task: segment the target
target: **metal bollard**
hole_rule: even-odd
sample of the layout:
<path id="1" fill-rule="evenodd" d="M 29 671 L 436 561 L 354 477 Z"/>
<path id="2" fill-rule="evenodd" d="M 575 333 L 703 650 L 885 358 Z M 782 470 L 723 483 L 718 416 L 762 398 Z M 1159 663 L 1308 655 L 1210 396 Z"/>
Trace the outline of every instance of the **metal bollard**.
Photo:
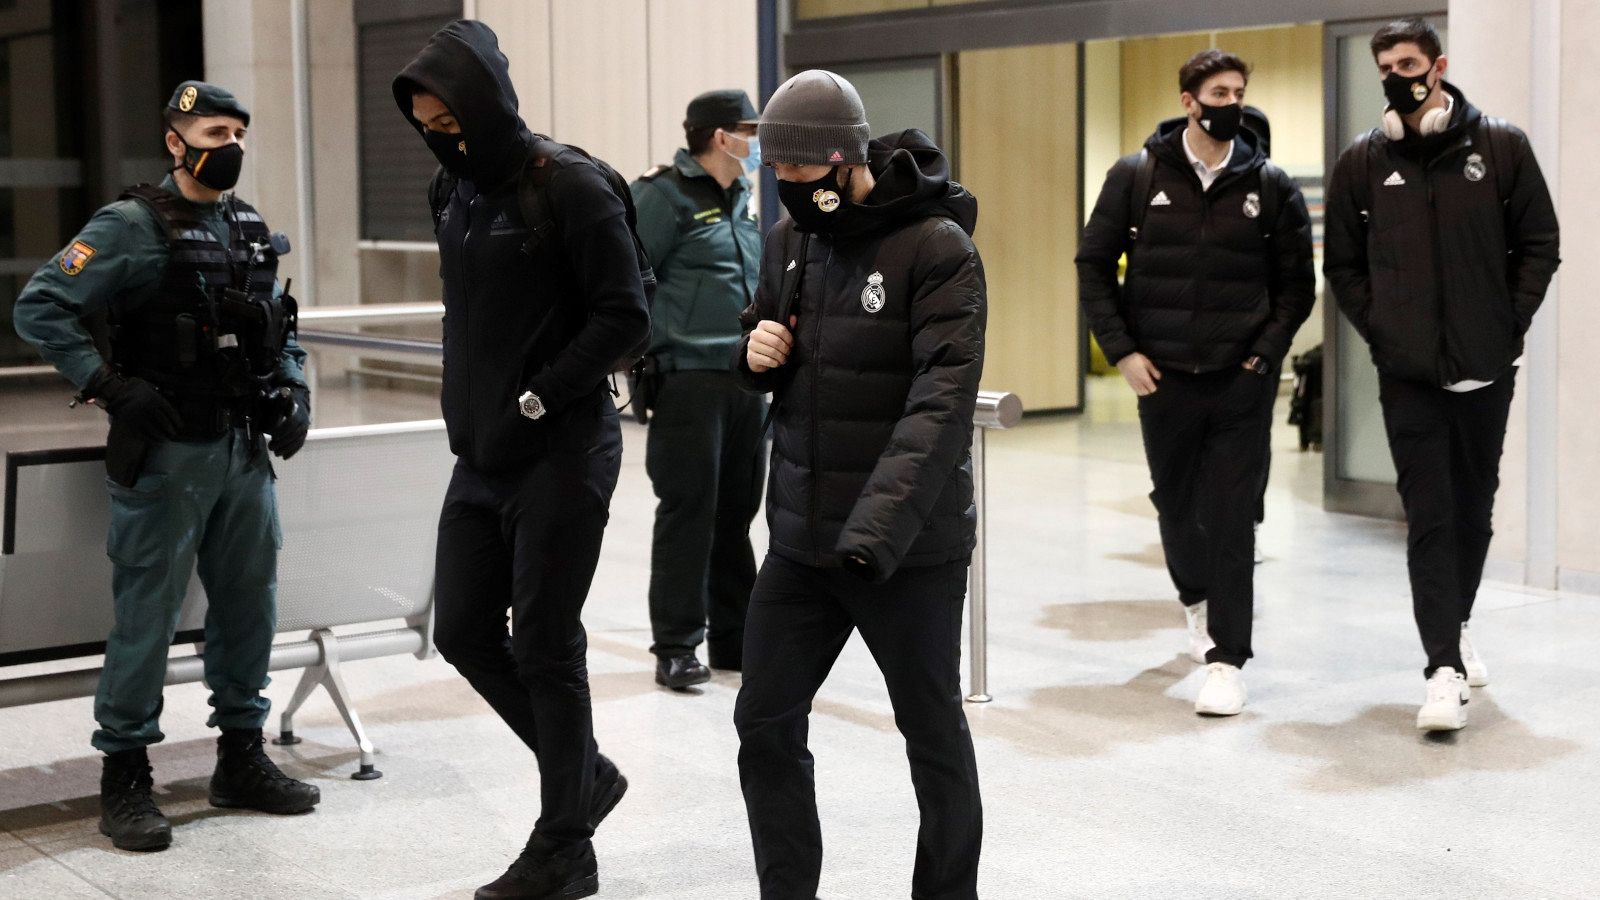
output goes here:
<path id="1" fill-rule="evenodd" d="M 1011 392 L 979 392 L 974 418 L 976 428 L 971 452 L 977 517 L 976 526 L 976 542 L 969 572 L 970 691 L 966 698 L 968 702 L 979 703 L 989 702 L 992 698 L 987 688 L 986 528 L 985 446 L 987 429 L 1009 429 L 1020 422 L 1023 412 L 1022 400 Z"/>

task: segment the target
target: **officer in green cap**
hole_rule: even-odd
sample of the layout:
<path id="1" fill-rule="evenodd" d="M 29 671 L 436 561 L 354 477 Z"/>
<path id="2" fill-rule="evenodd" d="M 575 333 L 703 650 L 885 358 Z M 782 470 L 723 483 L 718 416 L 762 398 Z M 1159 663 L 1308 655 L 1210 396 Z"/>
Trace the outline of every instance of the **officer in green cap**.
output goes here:
<path id="1" fill-rule="evenodd" d="M 678 150 L 672 164 L 655 167 L 631 185 L 638 213 L 637 231 L 660 281 L 653 303 L 651 348 L 633 402 L 650 407 L 646 465 L 657 499 L 649 593 L 658 684 L 678 690 L 710 680 L 710 670 L 697 658 L 696 647 L 706 641 L 711 668 L 741 669 L 745 614 L 757 570 L 748 531 L 760 505 L 765 466 L 762 452 L 765 399 L 743 391 L 727 364 L 741 341 L 740 312 L 752 303 L 759 271 L 762 243 L 749 180 L 761 167 L 756 111 L 743 90 L 716 90 L 692 99 L 684 124 L 687 148 Z"/>
<path id="2" fill-rule="evenodd" d="M 240 173 L 249 114 L 229 91 L 193 80 L 179 85 L 165 111 L 165 143 L 174 167 L 160 185 L 138 185 L 96 213 L 73 241 L 33 276 L 15 303 L 15 328 L 91 402 L 110 413 L 107 460 L 115 617 L 95 705 L 93 745 L 104 753 L 100 829 L 122 850 L 162 850 L 171 843 L 171 826 L 154 803 L 146 746 L 164 739 L 158 723 L 168 651 L 195 563 L 208 598 L 204 650 L 204 678 L 212 692 L 210 725 L 222 729 L 209 799 L 213 805 L 285 814 L 309 811 L 321 799 L 318 788 L 286 777 L 263 752 L 262 730 L 270 704 L 262 695 L 275 628 L 276 567 L 281 538 L 269 451 L 287 460 L 303 446 L 310 424 L 309 393 L 302 370 L 305 355 L 294 339 L 295 304 L 275 279 L 278 260 L 289 248 L 282 233 L 270 233 L 258 211 L 229 193 Z M 81 320 L 104 311 L 111 325 L 110 359 L 100 353 Z"/>

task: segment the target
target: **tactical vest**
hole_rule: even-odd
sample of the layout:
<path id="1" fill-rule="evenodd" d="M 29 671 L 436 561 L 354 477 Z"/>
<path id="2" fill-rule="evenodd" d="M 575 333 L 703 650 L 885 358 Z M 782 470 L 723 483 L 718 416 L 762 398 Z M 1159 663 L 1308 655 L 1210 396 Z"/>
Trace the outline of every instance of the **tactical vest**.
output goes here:
<path id="1" fill-rule="evenodd" d="M 278 369 L 285 344 L 295 328 L 296 307 L 289 295 L 273 298 L 278 257 L 288 249 L 286 238 L 270 233 L 259 212 L 231 195 L 222 201 L 232 241 L 224 245 L 185 201 L 155 185 L 139 185 L 123 193 L 121 198 L 139 201 L 152 211 L 165 233 L 170 256 L 157 295 L 134 309 L 115 309 L 112 318 L 112 362 L 120 373 L 152 382 L 178 406 L 186 422 L 201 433 L 214 433 L 248 414 Z"/>

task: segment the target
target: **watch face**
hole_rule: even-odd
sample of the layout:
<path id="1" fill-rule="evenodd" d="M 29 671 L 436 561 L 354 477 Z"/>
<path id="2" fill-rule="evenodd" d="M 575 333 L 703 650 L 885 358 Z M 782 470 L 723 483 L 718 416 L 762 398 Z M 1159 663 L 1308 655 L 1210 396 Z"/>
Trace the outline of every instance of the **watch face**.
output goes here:
<path id="1" fill-rule="evenodd" d="M 519 401 L 521 411 L 524 416 L 531 419 L 536 419 L 542 416 L 544 412 L 544 408 L 540 399 L 535 395 L 528 393 L 522 396 Z"/>

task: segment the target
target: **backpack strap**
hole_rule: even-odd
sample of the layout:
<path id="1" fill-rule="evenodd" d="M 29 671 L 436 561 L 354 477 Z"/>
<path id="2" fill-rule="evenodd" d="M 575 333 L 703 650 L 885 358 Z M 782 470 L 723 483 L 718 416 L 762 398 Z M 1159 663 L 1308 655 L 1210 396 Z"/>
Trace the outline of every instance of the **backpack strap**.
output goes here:
<path id="1" fill-rule="evenodd" d="M 1282 170 L 1268 158 L 1259 170 L 1259 191 L 1260 211 L 1257 217 L 1258 226 L 1264 242 L 1270 243 L 1274 235 L 1275 226 L 1280 210 L 1280 193 L 1279 189 Z"/>
<path id="2" fill-rule="evenodd" d="M 1485 139 L 1484 143 L 1489 150 L 1489 158 L 1490 168 L 1494 176 L 1497 194 L 1503 206 L 1509 202 L 1511 191 L 1509 169 L 1515 156 L 1510 128 L 1507 122 L 1502 118 L 1485 116 L 1480 123 Z"/>
<path id="3" fill-rule="evenodd" d="M 1356 192 L 1363 228 L 1370 222 L 1370 212 L 1373 198 L 1371 180 L 1372 131 L 1361 133 L 1352 145 L 1356 167 Z"/>
<path id="4" fill-rule="evenodd" d="M 1135 166 L 1132 194 L 1130 198 L 1132 205 L 1130 212 L 1128 236 L 1130 245 L 1137 243 L 1141 236 L 1153 188 L 1156 160 L 1147 148 L 1141 148 Z"/>

